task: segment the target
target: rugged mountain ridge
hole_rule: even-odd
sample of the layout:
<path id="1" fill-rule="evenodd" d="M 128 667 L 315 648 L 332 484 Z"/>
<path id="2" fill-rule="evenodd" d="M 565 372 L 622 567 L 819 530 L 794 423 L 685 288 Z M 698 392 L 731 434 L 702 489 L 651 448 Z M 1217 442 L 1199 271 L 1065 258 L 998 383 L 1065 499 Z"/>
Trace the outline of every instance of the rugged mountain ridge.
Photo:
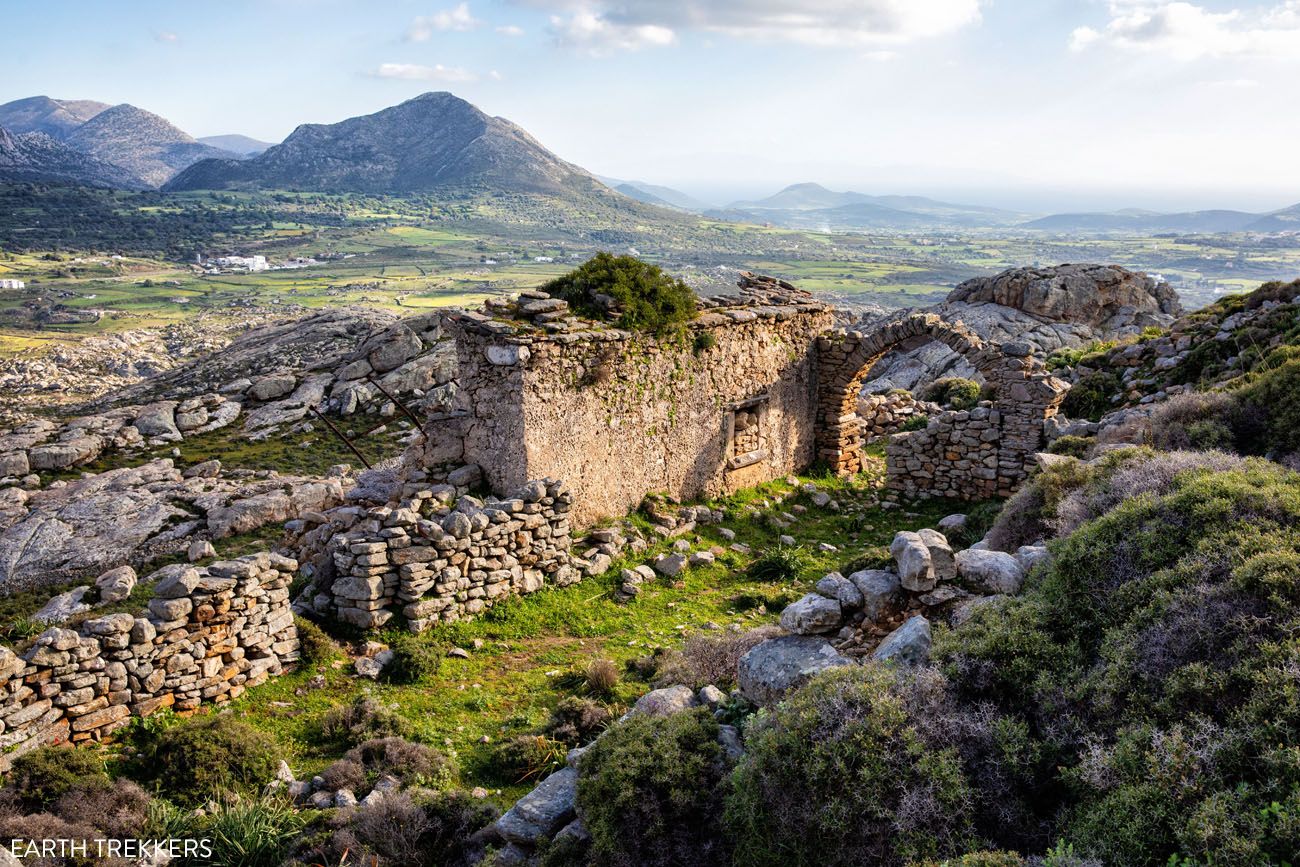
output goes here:
<path id="1" fill-rule="evenodd" d="M 60 140 L 65 138 L 78 127 L 110 107 L 108 104 L 92 100 L 60 100 L 41 95 L 12 101 L 0 106 L 0 125 L 17 134 L 39 132 Z"/>
<path id="2" fill-rule="evenodd" d="M 143 189 L 147 186 L 127 170 L 76 150 L 41 132 L 16 134 L 0 126 L 0 183 L 39 183 L 78 184 L 90 186 L 129 189 Z"/>
<path id="3" fill-rule="evenodd" d="M 165 186 L 169 190 L 217 189 L 242 187 L 378 193 L 410 193 L 436 189 L 485 187 L 512 192 L 556 193 L 569 192 L 609 194 L 608 190 L 587 172 L 556 157 L 518 126 L 505 119 L 487 115 L 469 103 L 446 92 L 428 93 L 375 113 L 330 124 L 306 124 L 297 128 L 284 142 L 249 160 L 205 160 L 187 169 Z"/>
<path id="4" fill-rule="evenodd" d="M 225 156 L 228 152 L 202 144 L 160 116 L 128 104 L 121 104 L 102 111 L 67 135 L 68 145 L 99 159 L 119 165 L 150 186 L 160 186 L 181 170 L 202 159 Z"/>

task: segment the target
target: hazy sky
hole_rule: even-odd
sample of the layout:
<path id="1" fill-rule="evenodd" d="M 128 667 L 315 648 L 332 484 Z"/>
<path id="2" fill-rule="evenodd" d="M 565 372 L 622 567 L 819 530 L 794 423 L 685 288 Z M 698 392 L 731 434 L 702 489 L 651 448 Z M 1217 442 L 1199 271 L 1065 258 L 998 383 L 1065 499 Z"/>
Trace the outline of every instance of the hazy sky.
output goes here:
<path id="1" fill-rule="evenodd" d="M 301 122 L 330 122 L 376 110 L 429 90 L 448 90 L 522 125 L 559 155 L 601 174 L 665 183 L 717 201 L 753 195 L 805 180 L 868 192 L 940 193 L 1022 206 L 1282 207 L 1300 200 L 1300 0 L 802 0 L 221 0 L 58 0 L 0 0 L 6 54 L 0 101 L 36 94 L 132 103 L 165 116 L 195 136 L 237 132 L 277 142 Z"/>

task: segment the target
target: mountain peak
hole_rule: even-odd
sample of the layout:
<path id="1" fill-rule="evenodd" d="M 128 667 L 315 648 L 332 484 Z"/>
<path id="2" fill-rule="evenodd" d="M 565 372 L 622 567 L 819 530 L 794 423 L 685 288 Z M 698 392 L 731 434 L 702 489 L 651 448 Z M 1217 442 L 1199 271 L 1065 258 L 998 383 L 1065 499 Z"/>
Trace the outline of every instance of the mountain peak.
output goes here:
<path id="1" fill-rule="evenodd" d="M 0 124 L 16 135 L 32 132 L 44 133 L 58 139 L 63 139 L 75 129 L 101 112 L 109 108 L 108 104 L 89 100 L 62 100 L 40 95 L 12 101 L 0 106 Z"/>
<path id="2" fill-rule="evenodd" d="M 378 193 L 401 193 L 453 187 L 483 187 L 520 192 L 592 191 L 603 186 L 585 171 L 556 157 L 509 120 L 492 117 L 465 100 L 443 90 L 425 93 L 376 112 L 330 124 L 301 124 L 283 143 L 243 162 L 213 160 L 194 166 L 169 183 L 169 189 L 250 187 Z"/>

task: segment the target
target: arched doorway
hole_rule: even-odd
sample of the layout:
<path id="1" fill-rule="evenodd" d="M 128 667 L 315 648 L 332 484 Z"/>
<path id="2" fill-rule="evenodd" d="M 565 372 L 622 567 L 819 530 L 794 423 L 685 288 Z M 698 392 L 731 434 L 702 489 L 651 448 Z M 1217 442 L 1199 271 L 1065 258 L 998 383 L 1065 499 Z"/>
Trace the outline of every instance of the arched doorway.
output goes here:
<path id="1" fill-rule="evenodd" d="M 968 500 L 1011 493 L 1027 475 L 1029 462 L 1044 442 L 1043 421 L 1055 415 L 1069 385 L 1051 375 L 1025 344 L 988 345 L 961 323 L 948 323 L 935 314 L 916 313 L 887 322 L 873 332 L 863 333 L 838 330 L 822 336 L 818 343 L 817 457 L 839 474 L 850 474 L 863 469 L 863 431 L 856 404 L 863 380 L 877 361 L 898 344 L 921 337 L 939 341 L 967 359 L 980 374 L 992 393 L 992 405 L 964 411 L 947 411 L 931 419 L 926 429 L 896 435 L 887 450 L 890 488 L 921 496 L 952 496 Z"/>

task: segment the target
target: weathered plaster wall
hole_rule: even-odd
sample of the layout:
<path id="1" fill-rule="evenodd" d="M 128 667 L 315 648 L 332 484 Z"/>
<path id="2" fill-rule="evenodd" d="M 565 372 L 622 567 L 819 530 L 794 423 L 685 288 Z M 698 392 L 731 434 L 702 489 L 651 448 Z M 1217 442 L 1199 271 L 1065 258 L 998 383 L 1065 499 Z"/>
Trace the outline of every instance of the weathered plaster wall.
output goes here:
<path id="1" fill-rule="evenodd" d="M 463 435 L 462 460 L 481 465 L 494 492 L 510 491 L 535 478 L 563 478 L 573 491 L 573 522 L 579 527 L 635 509 L 647 492 L 663 492 L 684 498 L 719 495 L 790 473 L 813 463 L 816 392 L 815 337 L 831 325 L 831 313 L 818 303 L 788 305 L 723 308 L 700 315 L 684 337 L 662 339 L 605 328 L 574 334 L 522 334 L 485 319 L 462 318 L 456 331 L 463 419 L 433 421 L 426 429 L 429 465 L 436 451 L 448 452 L 448 441 Z"/>

